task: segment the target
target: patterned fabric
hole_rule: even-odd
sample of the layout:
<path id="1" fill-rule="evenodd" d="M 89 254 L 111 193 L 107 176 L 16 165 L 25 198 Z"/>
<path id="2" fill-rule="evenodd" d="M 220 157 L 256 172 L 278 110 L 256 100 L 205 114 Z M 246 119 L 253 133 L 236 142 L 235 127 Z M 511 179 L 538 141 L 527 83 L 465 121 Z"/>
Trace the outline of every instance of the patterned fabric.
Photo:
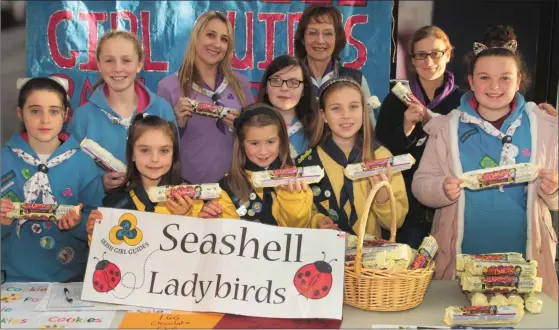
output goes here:
<path id="1" fill-rule="evenodd" d="M 126 129 L 128 130 L 130 126 L 131 122 L 131 117 L 127 119 L 122 119 L 117 117 L 102 109 L 101 110 L 109 119 L 113 124 L 118 124 L 122 126 Z"/>
<path id="2" fill-rule="evenodd" d="M 13 152 L 26 163 L 32 166 L 39 167 L 39 170 L 25 182 L 23 189 L 24 191 L 25 203 L 35 203 L 41 191 L 42 193 L 42 201 L 46 204 L 56 204 L 57 202 L 52 192 L 52 189 L 47 175 L 48 169 L 58 165 L 73 156 L 77 149 L 69 150 L 52 159 L 45 164 L 31 155 L 18 148 L 12 148 Z M 24 219 L 20 219 L 17 224 L 16 229 L 17 236 L 19 237 L 20 227 L 27 221 Z"/>
<path id="3" fill-rule="evenodd" d="M 505 133 L 503 133 L 497 129 L 490 123 L 480 118 L 471 115 L 465 112 L 461 112 L 460 121 L 464 123 L 472 123 L 477 125 L 487 133 L 503 141 L 503 146 L 499 163 L 499 165 L 511 165 L 516 163 L 516 157 L 519 151 L 517 146 L 512 143 L 512 138 L 517 128 L 521 125 L 522 114 L 514 121 L 511 124 Z"/>

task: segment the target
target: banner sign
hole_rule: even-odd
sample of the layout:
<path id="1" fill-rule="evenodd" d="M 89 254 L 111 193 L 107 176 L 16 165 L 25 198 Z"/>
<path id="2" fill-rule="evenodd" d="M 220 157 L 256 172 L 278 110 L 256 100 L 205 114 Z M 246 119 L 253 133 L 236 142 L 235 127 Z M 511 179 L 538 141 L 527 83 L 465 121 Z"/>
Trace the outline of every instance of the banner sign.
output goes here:
<path id="1" fill-rule="evenodd" d="M 104 219 L 96 225 L 91 246 L 82 294 L 82 300 L 189 311 L 227 313 L 260 317 L 341 319 L 343 299 L 343 270 L 345 235 L 337 231 L 279 227 L 245 221 L 222 219 L 203 219 L 116 209 L 100 208 Z"/>
<path id="2" fill-rule="evenodd" d="M 342 0 L 306 0 L 302 1 L 280 0 L 222 1 L 27 1 L 27 43 L 26 76 L 31 77 L 56 75 L 69 80 L 72 109 L 85 103 L 92 92 L 92 87 L 99 78 L 96 56 L 96 47 L 99 39 L 105 32 L 116 29 L 131 31 L 139 36 L 145 54 L 144 69 L 138 76 L 155 93 L 159 80 L 179 70 L 194 22 L 204 11 L 215 10 L 225 13 L 234 26 L 235 44 L 234 69 L 244 74 L 252 84 L 254 96 L 263 72 L 273 58 L 286 53 L 293 55 L 294 33 L 303 10 L 311 3 L 334 4 L 340 9 L 347 38 L 347 45 L 341 55 L 343 66 L 361 70 L 368 82 L 372 95 L 376 95 L 382 100 L 389 90 L 391 23 L 392 1 Z"/>

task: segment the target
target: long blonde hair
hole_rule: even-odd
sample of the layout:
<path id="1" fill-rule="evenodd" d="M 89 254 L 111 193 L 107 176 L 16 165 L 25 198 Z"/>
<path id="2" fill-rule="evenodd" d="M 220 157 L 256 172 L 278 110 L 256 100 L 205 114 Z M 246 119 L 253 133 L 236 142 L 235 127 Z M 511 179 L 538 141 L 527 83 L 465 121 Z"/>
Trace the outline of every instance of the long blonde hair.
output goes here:
<path id="1" fill-rule="evenodd" d="M 228 47 L 225 56 L 219 66 L 220 74 L 231 83 L 240 100 L 243 107 L 247 104 L 239 81 L 233 72 L 232 63 L 235 48 L 234 41 L 234 34 L 232 26 L 228 19 L 221 13 L 214 11 L 207 11 L 197 19 L 192 30 L 182 63 L 178 73 L 179 84 L 184 96 L 189 96 L 192 90 L 192 83 L 195 82 L 200 85 L 204 83 L 195 66 L 196 52 L 196 45 L 200 34 L 209 21 L 213 19 L 218 19 L 226 25 L 229 36 L 228 41 Z"/>
<path id="2" fill-rule="evenodd" d="M 281 163 L 281 167 L 290 166 L 296 166 L 290 156 L 289 141 L 286 125 L 283 119 L 279 113 L 275 108 L 264 103 L 255 103 L 243 109 L 241 116 L 251 117 L 244 120 L 240 117 L 236 120 L 242 120 L 242 124 L 237 127 L 235 136 L 231 169 L 225 178 L 225 182 L 237 197 L 244 201 L 248 200 L 249 194 L 251 190 L 251 185 L 248 177 L 245 172 L 245 168 L 247 157 L 243 145 L 247 127 L 262 127 L 270 125 L 275 125 L 278 129 L 278 134 L 280 142 L 279 153 L 279 158 Z M 272 111 L 273 115 L 267 113 L 261 114 L 251 115 L 250 112 L 257 109 L 267 109 Z"/>
<path id="3" fill-rule="evenodd" d="M 99 39 L 96 50 L 96 58 L 99 63 L 100 59 L 100 55 L 104 44 L 107 40 L 120 37 L 130 41 L 134 44 L 134 48 L 136 53 L 138 57 L 138 61 L 141 63 L 143 60 L 143 52 L 142 47 L 136 35 L 127 31 L 123 31 L 117 30 L 115 31 L 110 31 L 106 33 Z M 98 87 L 105 83 L 102 77 L 93 85 L 93 91 Z"/>
<path id="4" fill-rule="evenodd" d="M 351 88 L 357 90 L 361 96 L 361 102 L 363 111 L 362 118 L 363 123 L 361 129 L 356 133 L 357 135 L 356 143 L 362 140 L 362 145 L 355 144 L 357 147 L 362 149 L 362 162 L 375 159 L 374 154 L 375 147 L 374 140 L 374 130 L 369 118 L 368 109 L 366 105 L 365 97 L 361 86 L 356 82 L 347 78 L 340 78 L 331 81 L 320 95 L 319 104 L 321 111 L 325 111 L 326 105 L 326 99 L 336 90 L 344 88 Z M 323 119 L 319 116 L 314 120 L 318 120 L 317 129 L 311 138 L 309 148 L 313 148 L 323 143 L 332 133 L 329 127 L 325 124 Z"/>

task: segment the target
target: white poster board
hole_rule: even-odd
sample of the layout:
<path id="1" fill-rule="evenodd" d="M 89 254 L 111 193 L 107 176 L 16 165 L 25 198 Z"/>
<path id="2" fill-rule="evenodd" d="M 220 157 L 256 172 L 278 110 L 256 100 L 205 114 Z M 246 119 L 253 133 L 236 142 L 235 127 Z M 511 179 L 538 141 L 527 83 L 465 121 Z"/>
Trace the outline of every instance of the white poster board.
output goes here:
<path id="1" fill-rule="evenodd" d="M 288 318 L 318 318 L 341 319 L 343 299 L 343 271 L 345 235 L 337 231 L 278 227 L 238 220 L 216 219 L 206 219 L 123 210 L 100 208 L 104 219 L 95 227 L 82 294 L 82 300 L 189 311 L 229 313 L 252 316 Z"/>

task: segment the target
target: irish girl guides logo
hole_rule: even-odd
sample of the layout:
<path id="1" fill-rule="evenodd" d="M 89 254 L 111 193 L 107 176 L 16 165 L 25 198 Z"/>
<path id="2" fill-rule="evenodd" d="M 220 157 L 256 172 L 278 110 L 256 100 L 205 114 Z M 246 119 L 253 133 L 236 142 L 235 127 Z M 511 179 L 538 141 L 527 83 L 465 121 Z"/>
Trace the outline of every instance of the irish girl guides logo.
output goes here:
<path id="1" fill-rule="evenodd" d="M 143 235 L 142 231 L 137 226 L 137 218 L 133 214 L 129 213 L 124 213 L 120 218 L 117 225 L 113 227 L 109 233 L 109 240 L 114 244 L 118 245 L 124 242 L 125 243 L 130 246 L 136 246 L 142 241 Z"/>

